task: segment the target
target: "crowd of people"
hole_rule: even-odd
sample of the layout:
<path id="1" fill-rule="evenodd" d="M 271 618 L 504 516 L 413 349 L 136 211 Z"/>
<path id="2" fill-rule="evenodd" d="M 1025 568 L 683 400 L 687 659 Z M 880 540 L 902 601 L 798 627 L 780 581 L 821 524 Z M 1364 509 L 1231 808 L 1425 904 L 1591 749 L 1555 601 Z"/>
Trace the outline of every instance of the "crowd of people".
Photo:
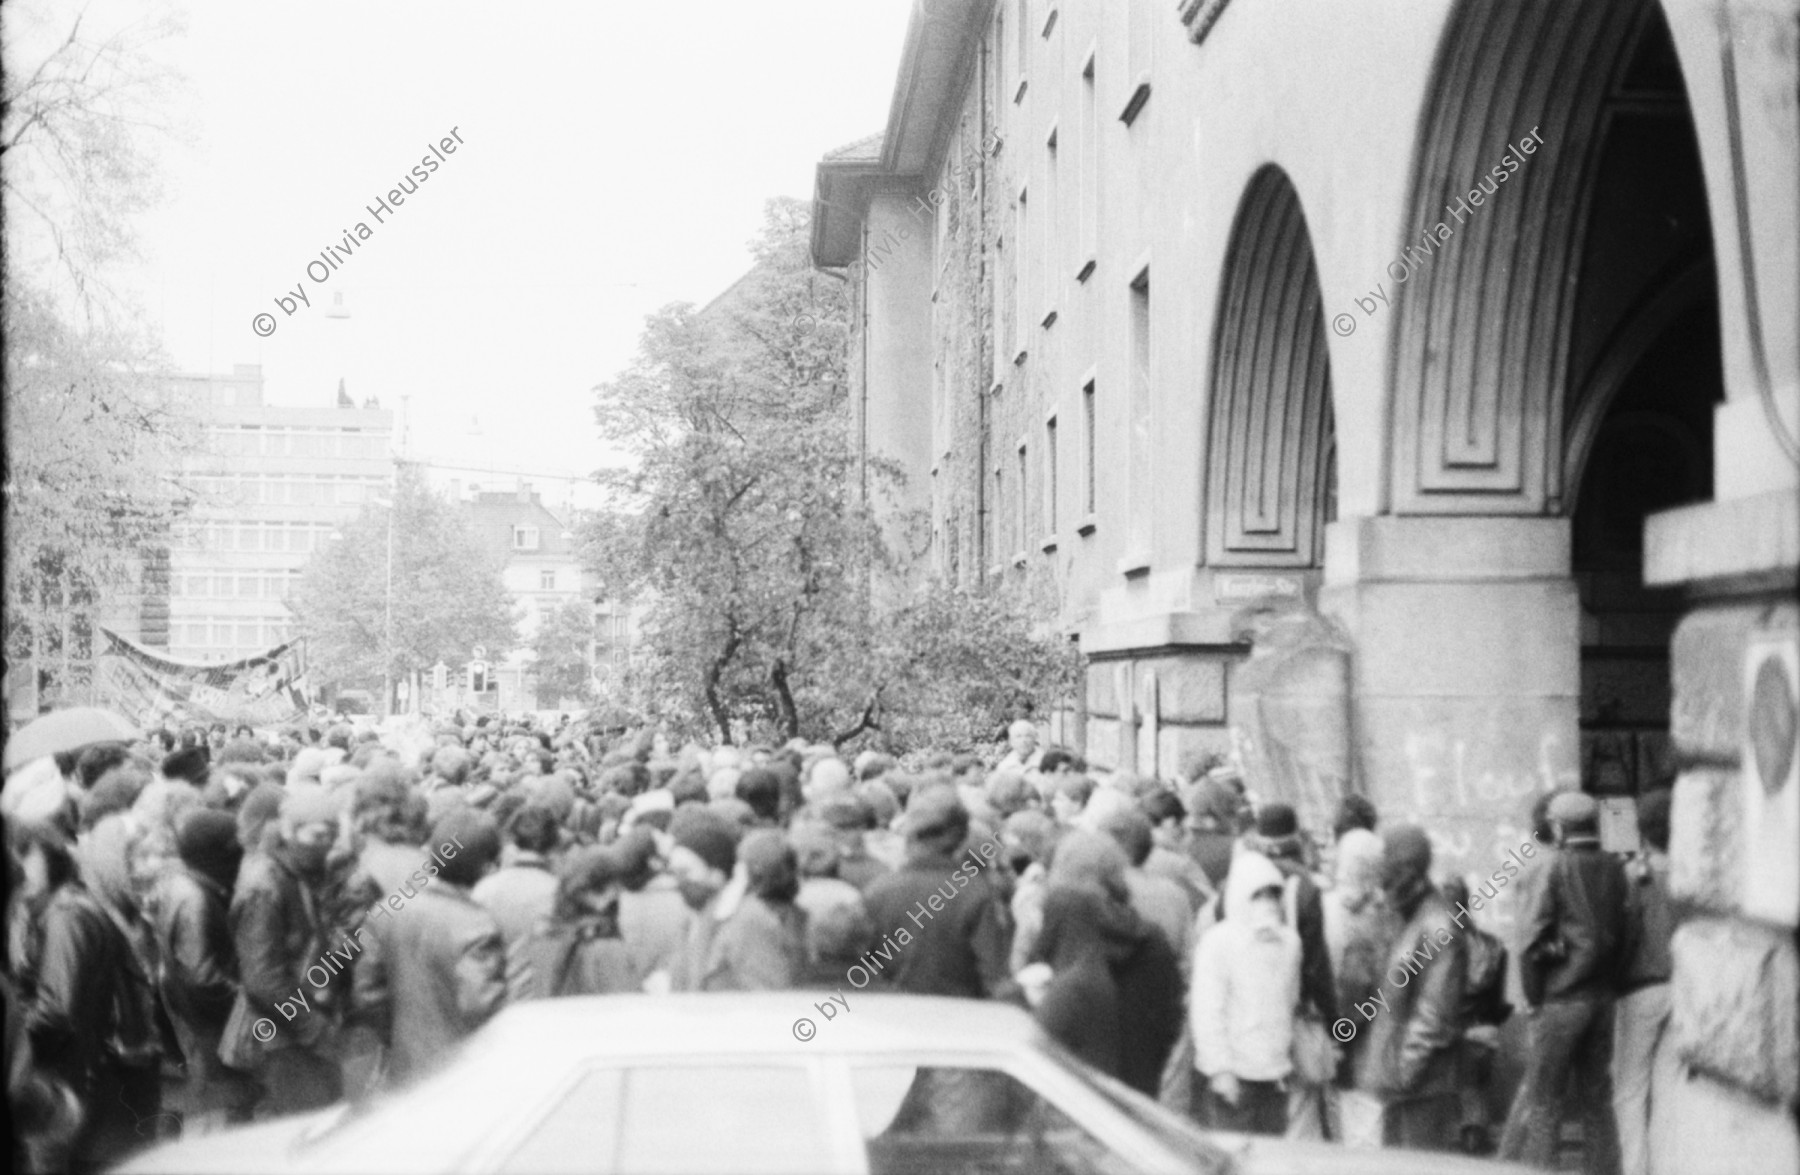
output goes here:
<path id="1" fill-rule="evenodd" d="M 1628 860 L 1599 849 L 1596 801 L 1577 790 L 1541 797 L 1532 813 L 1535 853 L 1512 871 L 1521 933 L 1512 950 L 1466 915 L 1506 881 L 1439 876 L 1426 829 L 1382 822 L 1368 799 L 1346 795 L 1330 829 L 1311 830 L 1227 762 L 1203 761 L 1173 781 L 1096 769 L 1016 722 L 1003 755 L 842 756 L 831 746 L 670 747 L 659 735 L 471 717 L 430 722 L 171 731 L 41 759 L 8 778 L 7 1064 L 17 1166 L 31 1170 L 96 1170 L 157 1138 L 322 1107 L 417 1081 L 509 1002 L 587 994 L 859 989 L 1016 1002 L 1081 1060 L 1212 1128 L 1509 1156 L 1552 1166 L 1565 1107 L 1580 1114 L 1588 1170 L 1643 1172 L 1647 1101 L 1668 1015 L 1667 792 L 1640 802 L 1644 851 Z M 1503 1127 L 1489 1116 L 1495 1056 L 1516 995 L 1527 1005 L 1524 1076 Z"/>

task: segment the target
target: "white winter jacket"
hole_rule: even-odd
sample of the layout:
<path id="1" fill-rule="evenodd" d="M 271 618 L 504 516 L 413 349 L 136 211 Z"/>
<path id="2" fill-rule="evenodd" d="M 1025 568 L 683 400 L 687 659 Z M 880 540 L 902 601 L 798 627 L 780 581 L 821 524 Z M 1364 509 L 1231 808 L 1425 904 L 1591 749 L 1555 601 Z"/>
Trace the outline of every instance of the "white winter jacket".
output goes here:
<path id="1" fill-rule="evenodd" d="M 1294 1020 L 1300 992 L 1301 941 L 1295 930 L 1283 923 L 1254 927 L 1250 895 L 1268 886 L 1282 887 L 1283 875 L 1266 857 L 1251 851 L 1237 852 L 1224 886 L 1225 917 L 1204 934 L 1195 948 L 1190 996 L 1196 1069 L 1209 1078 L 1227 1072 L 1243 1080 L 1274 1081 L 1285 1078 L 1292 1068 L 1291 1053 Z"/>

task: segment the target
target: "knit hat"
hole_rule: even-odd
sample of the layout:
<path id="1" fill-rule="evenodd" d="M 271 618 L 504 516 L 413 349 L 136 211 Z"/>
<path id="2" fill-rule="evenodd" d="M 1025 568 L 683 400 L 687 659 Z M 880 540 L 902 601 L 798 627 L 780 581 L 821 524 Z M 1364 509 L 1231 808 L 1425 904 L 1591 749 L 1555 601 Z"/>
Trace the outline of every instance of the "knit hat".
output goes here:
<path id="1" fill-rule="evenodd" d="M 715 812 L 699 806 L 687 806 L 678 810 L 672 819 L 668 832 L 673 841 L 698 856 L 709 866 L 727 874 L 734 870 L 737 852 L 737 835 L 733 824 Z"/>
<path id="2" fill-rule="evenodd" d="M 236 820 L 230 813 L 210 808 L 200 808 L 184 813 L 179 822 L 176 835 L 177 853 L 184 864 L 223 885 L 231 885 L 243 853 L 242 847 L 238 844 Z"/>

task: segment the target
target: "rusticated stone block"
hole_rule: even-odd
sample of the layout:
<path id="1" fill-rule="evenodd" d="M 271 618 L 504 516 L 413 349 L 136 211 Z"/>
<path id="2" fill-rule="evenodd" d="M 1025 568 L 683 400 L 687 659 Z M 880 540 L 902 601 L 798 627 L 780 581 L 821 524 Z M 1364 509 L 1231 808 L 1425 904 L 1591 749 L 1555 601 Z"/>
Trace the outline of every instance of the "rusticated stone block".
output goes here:
<path id="1" fill-rule="evenodd" d="M 1792 936 L 1739 920 L 1707 918 L 1690 921 L 1677 928 L 1673 939 L 1672 1038 L 1679 1059 L 1694 1069 L 1731 1084 L 1764 1101 L 1788 1107 L 1800 1102 L 1800 968 Z"/>
<path id="2" fill-rule="evenodd" d="M 1672 685 L 1671 734 L 1679 751 L 1685 755 L 1735 763 L 1741 753 L 1746 710 L 1743 686 L 1743 659 L 1750 632 L 1766 609 L 1762 605 L 1734 604 L 1703 607 L 1688 614 L 1678 626 L 1671 642 L 1671 675 Z"/>
<path id="3" fill-rule="evenodd" d="M 1116 686 L 1116 661 L 1095 661 L 1088 664 L 1085 671 L 1087 683 L 1087 706 L 1090 717 L 1117 718 L 1120 712 Z"/>
<path id="4" fill-rule="evenodd" d="M 1681 774 L 1676 783 L 1671 816 L 1670 889 L 1672 896 L 1719 913 L 1733 912 L 1739 907 L 1742 811 L 1737 771 L 1719 769 L 1694 769 Z"/>
<path id="5" fill-rule="evenodd" d="M 1152 663 L 1159 683 L 1160 717 L 1162 721 L 1193 725 L 1224 723 L 1226 716 L 1226 665 L 1221 659 L 1197 657 L 1160 659 Z"/>

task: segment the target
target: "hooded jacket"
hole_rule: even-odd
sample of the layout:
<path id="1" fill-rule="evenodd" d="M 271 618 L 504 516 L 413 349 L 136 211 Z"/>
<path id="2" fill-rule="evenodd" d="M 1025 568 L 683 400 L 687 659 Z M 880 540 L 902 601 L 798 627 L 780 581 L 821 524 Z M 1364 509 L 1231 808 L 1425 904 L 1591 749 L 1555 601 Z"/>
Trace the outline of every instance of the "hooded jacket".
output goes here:
<path id="1" fill-rule="evenodd" d="M 1258 919 L 1250 901 L 1258 890 L 1283 887 L 1284 876 L 1265 856 L 1248 850 L 1237 853 L 1225 882 L 1225 917 L 1202 936 L 1195 951 L 1190 1007 L 1194 1036 L 1196 1070 L 1209 1077 L 1229 1073 L 1246 1080 L 1278 1081 L 1292 1070 L 1291 1051 L 1295 1013 L 1300 997 L 1301 940 L 1295 930 L 1278 921 L 1271 924 Z"/>

